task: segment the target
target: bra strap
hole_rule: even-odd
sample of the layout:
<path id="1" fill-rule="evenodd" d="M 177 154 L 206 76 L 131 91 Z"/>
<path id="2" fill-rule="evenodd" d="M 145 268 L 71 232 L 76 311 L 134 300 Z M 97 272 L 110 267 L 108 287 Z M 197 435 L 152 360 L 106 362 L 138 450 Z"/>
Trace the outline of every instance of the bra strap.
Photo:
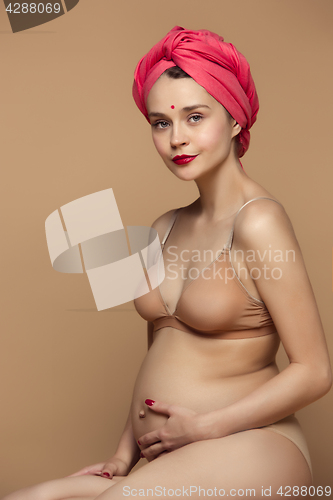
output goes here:
<path id="1" fill-rule="evenodd" d="M 252 199 L 247 202 L 238 210 L 234 219 L 231 231 L 226 245 L 226 249 L 229 250 L 231 249 L 232 242 L 233 240 L 234 228 L 237 216 L 244 207 L 253 201 L 260 199 L 264 199 L 273 201 L 281 205 L 282 207 L 282 204 L 276 200 L 266 197 L 257 197 L 253 199 Z"/>
<path id="2" fill-rule="evenodd" d="M 168 227 L 161 243 L 161 244 L 163 247 L 171 231 L 176 219 L 178 214 L 179 208 L 177 208 L 172 215 Z"/>

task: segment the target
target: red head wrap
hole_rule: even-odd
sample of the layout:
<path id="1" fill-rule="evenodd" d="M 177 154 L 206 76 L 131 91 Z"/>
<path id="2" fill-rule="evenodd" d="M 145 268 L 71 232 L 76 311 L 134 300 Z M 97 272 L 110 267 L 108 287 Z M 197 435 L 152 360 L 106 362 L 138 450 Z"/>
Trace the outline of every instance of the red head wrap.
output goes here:
<path id="1" fill-rule="evenodd" d="M 222 37 L 208 30 L 202 30 L 194 31 L 185 29 L 176 25 L 164 38 L 155 45 L 138 63 L 134 73 L 133 96 L 138 107 L 149 122 L 148 113 L 146 107 L 146 99 L 154 83 L 165 70 L 173 66 L 178 66 L 190 76 L 211 95 L 222 104 L 242 128 L 239 138 L 242 147 L 239 156 L 243 156 L 249 146 L 250 136 L 249 130 L 255 121 L 259 107 L 258 98 L 248 63 L 243 55 L 230 43 L 226 43 Z"/>

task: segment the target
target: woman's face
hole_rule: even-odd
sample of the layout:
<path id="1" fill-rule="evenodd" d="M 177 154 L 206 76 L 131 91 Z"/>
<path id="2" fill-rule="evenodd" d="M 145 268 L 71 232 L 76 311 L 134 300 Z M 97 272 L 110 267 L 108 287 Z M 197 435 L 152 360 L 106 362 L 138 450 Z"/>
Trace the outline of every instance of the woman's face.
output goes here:
<path id="1" fill-rule="evenodd" d="M 239 132 L 241 128 L 235 121 L 231 120 L 224 107 L 210 95 L 207 91 L 191 78 L 172 79 L 163 74 L 154 84 L 148 96 L 146 104 L 152 129 L 152 138 L 158 152 L 168 168 L 178 177 L 184 180 L 194 180 L 223 165 L 227 160 L 235 161 L 232 140 Z M 173 158 L 182 155 L 197 155 L 195 159 L 187 163 L 181 165 L 174 163 Z M 183 109 L 194 106 L 191 110 Z"/>

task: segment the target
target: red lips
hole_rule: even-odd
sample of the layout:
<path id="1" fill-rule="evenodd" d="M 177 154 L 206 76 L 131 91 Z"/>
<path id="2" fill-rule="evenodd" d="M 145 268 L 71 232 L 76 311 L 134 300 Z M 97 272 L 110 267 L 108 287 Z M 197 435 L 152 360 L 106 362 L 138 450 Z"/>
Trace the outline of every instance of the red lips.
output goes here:
<path id="1" fill-rule="evenodd" d="M 171 160 L 175 163 L 179 165 L 188 163 L 196 158 L 198 155 L 191 156 L 187 155 L 177 155 Z"/>

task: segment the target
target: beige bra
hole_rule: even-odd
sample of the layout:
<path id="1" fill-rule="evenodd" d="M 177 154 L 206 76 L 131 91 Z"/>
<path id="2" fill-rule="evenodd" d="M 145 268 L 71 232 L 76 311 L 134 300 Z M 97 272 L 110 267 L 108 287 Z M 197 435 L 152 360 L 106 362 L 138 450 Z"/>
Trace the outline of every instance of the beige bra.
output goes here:
<path id="1" fill-rule="evenodd" d="M 250 200 L 241 207 L 236 214 L 226 246 L 210 264 L 203 269 L 199 275 L 185 286 L 174 311 L 170 311 L 164 300 L 159 287 L 142 296 L 135 299 L 134 304 L 137 311 L 145 320 L 153 323 L 155 331 L 165 327 L 171 327 L 185 332 L 224 339 L 240 339 L 251 338 L 273 334 L 277 334 L 273 321 L 263 301 L 252 296 L 243 284 L 237 275 L 231 260 L 230 254 L 233 238 L 235 220 L 241 210 L 249 203 L 259 199 L 266 199 L 281 204 L 275 200 L 265 197 L 258 197 Z M 178 207 L 173 214 L 167 230 L 162 241 L 162 252 L 173 227 L 180 209 Z M 229 279 L 223 279 L 227 275 Z"/>

